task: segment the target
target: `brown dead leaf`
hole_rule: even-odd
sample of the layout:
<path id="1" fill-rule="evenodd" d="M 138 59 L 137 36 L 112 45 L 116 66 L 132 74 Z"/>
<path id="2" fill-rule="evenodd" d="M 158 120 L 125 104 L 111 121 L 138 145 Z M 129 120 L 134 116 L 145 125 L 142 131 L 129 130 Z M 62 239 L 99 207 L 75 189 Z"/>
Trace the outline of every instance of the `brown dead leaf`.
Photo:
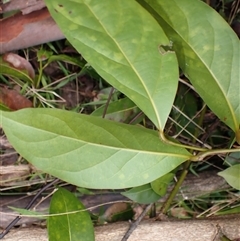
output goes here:
<path id="1" fill-rule="evenodd" d="M 191 217 L 187 211 L 187 210 L 181 207 L 174 207 L 176 208 L 172 208 L 170 211 L 170 212 L 173 217 L 180 218 L 189 218 Z"/>
<path id="2" fill-rule="evenodd" d="M 115 203 L 109 207 L 107 209 L 104 213 L 103 215 L 99 216 L 99 223 L 110 222 L 118 221 L 123 220 L 128 220 L 132 218 L 133 216 L 133 211 L 130 204 L 129 203 L 119 202 L 117 203 Z"/>
<path id="3" fill-rule="evenodd" d="M 12 90 L 5 88 L 0 87 L 0 103 L 4 104 L 6 106 L 10 109 L 13 110 L 17 110 L 25 108 L 28 108 L 33 106 L 31 101 L 27 99 L 27 98 L 18 93 L 16 90 Z"/>
<path id="4" fill-rule="evenodd" d="M 134 214 L 133 220 L 137 220 L 144 210 L 142 205 L 136 204 L 136 206 L 135 204 L 133 208 Z"/>
<path id="5" fill-rule="evenodd" d="M 17 182 L 15 181 L 20 181 L 24 180 L 30 175 L 31 171 L 29 165 L 11 165 L 7 166 L 1 166 L 0 173 L 0 186 L 9 186 L 14 185 L 12 184 Z"/>
<path id="6" fill-rule="evenodd" d="M 16 54 L 12 53 L 7 53 L 3 55 L 3 60 L 7 62 L 12 67 L 19 70 L 25 70 L 28 74 L 31 79 L 34 79 L 35 75 L 34 69 L 33 68 L 31 64 L 24 58 Z"/>

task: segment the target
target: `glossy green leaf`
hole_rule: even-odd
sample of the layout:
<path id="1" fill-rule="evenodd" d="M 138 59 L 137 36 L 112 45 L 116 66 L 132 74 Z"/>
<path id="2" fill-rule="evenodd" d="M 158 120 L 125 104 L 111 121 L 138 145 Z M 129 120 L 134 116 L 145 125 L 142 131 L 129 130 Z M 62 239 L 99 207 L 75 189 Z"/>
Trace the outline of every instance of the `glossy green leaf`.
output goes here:
<path id="1" fill-rule="evenodd" d="M 168 187 L 170 182 L 173 180 L 174 176 L 174 174 L 172 173 L 167 173 L 167 174 L 157 179 L 152 182 L 151 183 L 151 187 L 153 190 L 155 192 L 160 196 L 162 197 L 163 196 L 166 194 L 167 190 Z"/>
<path id="2" fill-rule="evenodd" d="M 234 188 L 238 190 L 240 190 L 240 178 L 239 180 L 240 174 L 240 164 L 236 164 L 238 165 L 234 165 L 230 167 L 225 170 L 218 173 L 218 175 L 222 176 L 227 182 L 230 185 Z"/>
<path id="3" fill-rule="evenodd" d="M 152 121 L 160 130 L 163 130 L 172 106 L 176 92 L 178 81 L 178 68 L 177 59 L 175 53 L 169 51 L 163 53 L 158 50 L 163 45 L 169 45 L 169 41 L 160 26 L 152 16 L 135 1 L 123 0 L 107 0 L 103 1 L 95 0 L 53 0 L 45 2 L 52 16 L 68 40 L 106 81 L 130 98 Z"/>
<path id="4" fill-rule="evenodd" d="M 70 192 L 63 188 L 59 188 L 54 194 L 51 199 L 49 213 L 51 214 L 68 213 L 63 215 L 49 216 L 47 226 L 48 229 L 49 241 L 95 241 L 94 235 L 94 231 L 92 222 L 89 213 L 85 211 L 73 213 L 69 213 L 75 211 L 84 210 L 85 208 L 81 202 Z"/>
<path id="5" fill-rule="evenodd" d="M 147 204 L 155 202 L 161 198 L 161 196 L 156 193 L 152 188 L 150 184 L 146 184 L 142 186 L 135 187 L 125 192 L 120 193 L 133 201 L 137 203 L 143 204 Z"/>
<path id="6" fill-rule="evenodd" d="M 137 0 L 142 4 L 154 15 L 173 44 L 173 49 L 176 53 L 178 58 L 179 64 L 184 73 L 188 77 L 198 93 L 217 116 L 233 130 L 237 133 L 239 129 L 240 119 L 240 51 L 240 43 L 238 37 L 231 28 L 219 14 L 210 7 L 201 1 L 197 1 L 181 0 L 170 0 L 166 1 L 158 0 Z M 237 142 L 240 142 L 240 134 Z"/>
<path id="7" fill-rule="evenodd" d="M 188 159 L 192 155 L 183 148 L 180 148 L 166 144 L 159 139 L 158 132 L 141 127 L 123 124 L 99 118 L 56 109 L 24 109 L 16 112 L 0 112 L 2 122 L 2 126 L 7 136 L 9 141 L 20 154 L 39 169 L 78 186 L 90 188 L 123 188 L 137 186 L 148 183 L 169 172 Z"/>

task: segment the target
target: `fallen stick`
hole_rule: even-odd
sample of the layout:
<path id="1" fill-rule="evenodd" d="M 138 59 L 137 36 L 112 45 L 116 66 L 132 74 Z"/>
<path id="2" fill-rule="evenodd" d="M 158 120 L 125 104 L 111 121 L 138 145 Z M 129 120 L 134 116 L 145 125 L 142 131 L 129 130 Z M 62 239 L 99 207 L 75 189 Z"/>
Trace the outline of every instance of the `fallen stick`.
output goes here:
<path id="1" fill-rule="evenodd" d="M 65 38 L 64 36 L 50 15 L 43 1 L 37 1 L 37 5 L 26 6 L 27 1 L 21 1 L 18 4 L 18 0 L 12 0 L 9 5 L 5 4 L 1 5 L 1 9 L 0 13 L 4 13 L 15 10 L 21 10 L 14 15 L 0 20 L 0 54 L 1 54 L 15 50 L 22 49 L 41 44 L 48 42 L 54 41 Z"/>

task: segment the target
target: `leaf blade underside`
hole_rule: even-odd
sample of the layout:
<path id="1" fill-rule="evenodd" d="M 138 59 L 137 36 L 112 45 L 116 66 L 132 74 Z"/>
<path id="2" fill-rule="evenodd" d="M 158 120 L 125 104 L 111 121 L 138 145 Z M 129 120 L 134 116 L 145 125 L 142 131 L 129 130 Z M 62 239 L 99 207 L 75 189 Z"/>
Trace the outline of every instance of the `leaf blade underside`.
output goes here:
<path id="1" fill-rule="evenodd" d="M 201 1 L 194 1 L 190 3 L 188 0 L 171 0 L 169 1 L 151 0 L 138 1 L 153 14 L 162 27 L 169 38 L 173 43 L 173 49 L 176 53 L 178 58 L 179 64 L 184 73 L 190 80 L 197 92 L 215 114 L 235 132 L 239 143 L 240 139 L 236 134 L 239 132 L 240 118 L 240 43 L 238 37 L 224 19 L 210 7 Z"/>
<path id="2" fill-rule="evenodd" d="M 95 117 L 54 109 L 22 109 L 24 110 L 13 112 L 2 112 L 2 126 L 10 142 L 17 151 L 27 160 L 39 169 L 75 185 L 90 188 L 123 188 L 142 185 L 150 182 L 174 169 L 186 160 L 192 155 L 183 148 L 179 148 L 163 143 L 159 138 L 157 132 L 140 127 L 123 124 L 110 121 Z"/>
<path id="3" fill-rule="evenodd" d="M 169 41 L 164 32 L 152 16 L 135 1 L 121 0 L 117 0 L 113 1 L 109 0 L 103 1 L 94 0 L 90 1 L 86 0 L 60 0 L 58 1 L 46 1 L 47 6 L 52 16 L 64 34 L 71 43 L 103 78 L 116 88 L 127 96 L 148 116 L 158 129 L 163 130 L 172 106 L 176 92 L 178 83 L 178 66 L 176 56 L 174 52 L 166 52 L 164 55 L 159 52 L 160 45 L 169 45 Z"/>

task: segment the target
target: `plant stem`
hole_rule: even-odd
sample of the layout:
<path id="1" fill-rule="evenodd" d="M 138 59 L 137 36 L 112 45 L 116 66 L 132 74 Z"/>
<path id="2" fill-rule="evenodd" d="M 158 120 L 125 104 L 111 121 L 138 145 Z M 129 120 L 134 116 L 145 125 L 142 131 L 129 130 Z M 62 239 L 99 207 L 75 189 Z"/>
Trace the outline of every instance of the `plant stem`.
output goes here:
<path id="1" fill-rule="evenodd" d="M 174 142 L 169 140 L 165 137 L 164 132 L 160 131 L 159 130 L 159 134 L 162 141 L 170 145 L 171 145 L 187 149 L 197 151 L 204 152 L 208 151 L 208 149 L 194 146 L 190 146 Z"/>
<path id="2" fill-rule="evenodd" d="M 148 205 L 140 215 L 134 223 L 132 223 L 128 230 L 125 234 L 123 238 L 122 237 L 121 241 L 126 241 L 137 227 L 147 213 L 152 207 L 153 205 L 153 203 L 152 203 Z"/>
<path id="3" fill-rule="evenodd" d="M 38 82 L 34 84 L 37 84 L 33 87 L 38 88 L 39 88 L 40 83 L 41 81 L 43 69 L 42 66 L 42 61 L 40 61 L 39 66 L 39 73 L 37 81 Z"/>
<path id="4" fill-rule="evenodd" d="M 115 89 L 112 87 L 107 100 L 103 113 L 102 118 L 105 118 L 107 111 L 107 110 L 109 106 L 109 104 L 110 102 Z"/>
<path id="5" fill-rule="evenodd" d="M 160 215 L 161 214 L 166 214 L 174 198 L 178 192 L 184 180 L 185 179 L 189 169 L 191 162 L 191 160 L 188 160 L 185 164 L 184 169 L 181 174 L 180 178 L 179 179 L 175 185 L 168 198 L 161 209 Z"/>
<path id="6" fill-rule="evenodd" d="M 213 150 L 209 150 L 192 157 L 191 160 L 192 161 L 201 161 L 208 156 L 222 153 L 229 153 L 240 152 L 240 148 L 236 148 L 238 149 L 225 149 Z"/>

